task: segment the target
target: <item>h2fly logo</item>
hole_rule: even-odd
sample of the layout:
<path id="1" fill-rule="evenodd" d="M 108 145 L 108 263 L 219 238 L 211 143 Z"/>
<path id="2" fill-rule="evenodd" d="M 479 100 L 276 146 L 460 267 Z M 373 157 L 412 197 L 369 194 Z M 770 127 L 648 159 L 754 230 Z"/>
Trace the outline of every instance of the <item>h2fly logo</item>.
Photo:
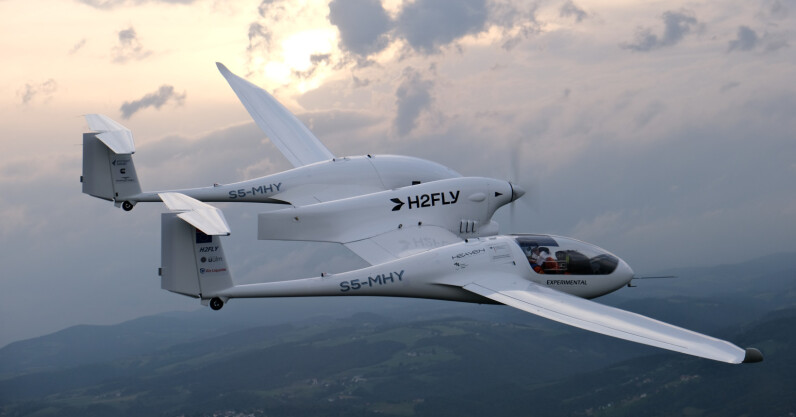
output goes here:
<path id="1" fill-rule="evenodd" d="M 392 209 L 392 211 L 399 211 L 405 204 L 408 209 L 436 206 L 438 203 L 442 205 L 456 204 L 459 198 L 460 190 L 455 191 L 441 192 L 428 194 L 424 194 L 412 196 L 407 196 L 406 202 L 398 198 L 392 198 L 391 200 L 395 205 Z"/>

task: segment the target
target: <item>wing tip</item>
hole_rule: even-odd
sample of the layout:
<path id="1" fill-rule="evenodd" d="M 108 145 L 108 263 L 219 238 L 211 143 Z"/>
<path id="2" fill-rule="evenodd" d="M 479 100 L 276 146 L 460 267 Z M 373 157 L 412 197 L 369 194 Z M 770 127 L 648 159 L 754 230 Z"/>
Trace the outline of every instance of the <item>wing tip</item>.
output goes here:
<path id="1" fill-rule="evenodd" d="M 745 348 L 745 355 L 744 359 L 741 363 L 754 363 L 761 362 L 765 359 L 762 354 L 758 349 L 754 348 Z"/>

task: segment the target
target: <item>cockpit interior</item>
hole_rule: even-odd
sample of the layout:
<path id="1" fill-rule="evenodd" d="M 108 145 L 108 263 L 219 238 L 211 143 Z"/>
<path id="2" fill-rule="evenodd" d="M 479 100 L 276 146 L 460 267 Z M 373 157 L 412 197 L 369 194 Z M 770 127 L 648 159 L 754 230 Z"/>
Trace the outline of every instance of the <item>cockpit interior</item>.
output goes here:
<path id="1" fill-rule="evenodd" d="M 556 236 L 526 234 L 513 236 L 525 255 L 533 270 L 538 274 L 579 275 L 607 275 L 613 273 L 619 262 L 618 258 L 598 247 L 575 239 Z"/>

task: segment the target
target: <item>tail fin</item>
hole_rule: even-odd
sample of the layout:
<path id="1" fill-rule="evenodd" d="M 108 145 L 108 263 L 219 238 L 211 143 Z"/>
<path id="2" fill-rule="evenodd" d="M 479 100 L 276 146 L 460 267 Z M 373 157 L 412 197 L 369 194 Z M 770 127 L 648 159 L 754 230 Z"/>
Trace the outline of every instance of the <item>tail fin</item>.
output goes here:
<path id="1" fill-rule="evenodd" d="M 103 115 L 91 114 L 85 117 L 93 133 L 83 133 L 83 174 L 81 178 L 83 193 L 99 198 L 115 202 L 117 206 L 124 204 L 125 211 L 132 209 L 134 203 L 129 203 L 127 199 L 141 193 L 141 189 L 132 159 L 132 155 L 135 151 L 132 134 L 128 129 Z"/>
<path id="2" fill-rule="evenodd" d="M 201 299 L 203 303 L 212 298 L 211 306 L 215 309 L 220 308 L 225 300 L 214 298 L 217 292 L 234 286 L 220 239 L 220 235 L 230 235 L 229 229 L 221 211 L 216 208 L 184 195 L 176 193 L 164 193 L 159 195 L 169 208 L 179 213 L 162 213 L 161 223 L 162 229 L 161 244 L 161 287 L 166 290 L 188 296 Z"/>

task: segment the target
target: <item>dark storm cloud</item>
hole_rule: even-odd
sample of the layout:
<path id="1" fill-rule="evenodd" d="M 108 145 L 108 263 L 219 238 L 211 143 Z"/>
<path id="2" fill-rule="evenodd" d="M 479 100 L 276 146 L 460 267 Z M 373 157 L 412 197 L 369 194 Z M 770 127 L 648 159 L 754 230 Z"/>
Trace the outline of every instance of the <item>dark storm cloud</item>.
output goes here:
<path id="1" fill-rule="evenodd" d="M 469 34 L 474 34 L 483 31 L 487 21 L 488 11 L 484 0 L 419 0 L 405 6 L 397 19 L 397 34 L 406 40 L 411 47 L 416 51 L 428 54 L 438 52 L 440 47 L 450 43 L 457 39 Z"/>
<path id="2" fill-rule="evenodd" d="M 185 91 L 181 94 L 175 92 L 173 86 L 167 85 L 162 85 L 156 92 L 148 94 L 140 99 L 123 103 L 120 109 L 123 119 L 128 119 L 137 112 L 148 107 L 153 107 L 158 109 L 168 102 L 172 101 L 179 105 L 183 104 L 186 96 Z"/>
<path id="3" fill-rule="evenodd" d="M 394 122 L 394 126 L 401 137 L 411 132 L 416 126 L 417 121 L 422 111 L 427 109 L 431 106 L 432 98 L 430 92 L 434 85 L 433 81 L 423 79 L 420 73 L 410 67 L 404 70 L 404 79 L 396 91 L 396 97 L 397 113 Z"/>
<path id="4" fill-rule="evenodd" d="M 50 99 L 57 89 L 57 84 L 54 79 L 50 79 L 40 84 L 26 84 L 23 88 L 18 91 L 18 95 L 19 95 L 23 104 L 28 104 L 36 97 L 44 97 L 45 102 Z"/>
<path id="5" fill-rule="evenodd" d="M 394 40 L 404 39 L 412 50 L 425 54 L 439 53 L 441 47 L 447 45 L 464 36 L 481 32 L 485 29 L 490 14 L 485 0 L 418 0 L 405 5 L 396 20 L 391 19 L 378 0 L 334 0 L 330 5 L 329 21 L 337 27 L 341 35 L 340 48 L 361 56 L 367 56 L 382 50 Z"/>
<path id="6" fill-rule="evenodd" d="M 192 4 L 196 0 L 77 0 L 78 2 L 98 9 L 109 10 L 122 6 L 134 6 L 152 2 L 152 3 L 175 4 Z"/>
<path id="7" fill-rule="evenodd" d="M 332 24 L 338 27 L 340 34 L 340 47 L 363 57 L 383 50 L 389 43 L 387 33 L 393 24 L 379 0 L 333 0 L 329 5 L 329 19 Z"/>
<path id="8" fill-rule="evenodd" d="M 661 16 L 664 24 L 664 30 L 661 36 L 654 34 L 650 28 L 638 28 L 635 36 L 636 40 L 632 43 L 620 44 L 621 48 L 639 52 L 646 52 L 675 45 L 681 41 L 684 37 L 693 31 L 698 27 L 699 23 L 695 16 L 691 13 L 687 11 L 667 11 Z"/>
<path id="9" fill-rule="evenodd" d="M 146 50 L 144 48 L 137 36 L 137 34 L 133 27 L 129 28 L 118 32 L 118 45 L 113 48 L 113 62 L 116 63 L 123 64 L 131 60 L 141 60 L 151 55 L 152 51 Z"/>
<path id="10" fill-rule="evenodd" d="M 575 17 L 576 22 L 580 22 L 584 19 L 588 17 L 588 13 L 583 9 L 577 6 L 572 0 L 569 0 L 560 6 L 559 13 L 560 17 Z"/>

